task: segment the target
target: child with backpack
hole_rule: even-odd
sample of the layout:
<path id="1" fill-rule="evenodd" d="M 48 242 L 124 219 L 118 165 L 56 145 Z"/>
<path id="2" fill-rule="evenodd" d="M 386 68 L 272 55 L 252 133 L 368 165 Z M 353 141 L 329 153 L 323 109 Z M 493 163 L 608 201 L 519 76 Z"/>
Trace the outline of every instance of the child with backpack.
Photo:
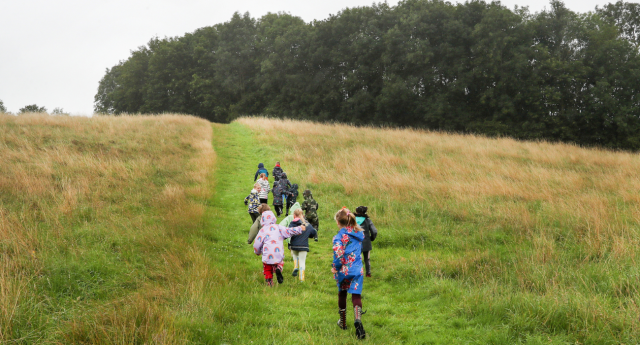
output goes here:
<path id="1" fill-rule="evenodd" d="M 282 275 L 284 255 L 283 244 L 283 240 L 292 236 L 301 234 L 306 228 L 305 224 L 299 227 L 287 228 L 276 224 L 277 219 L 272 211 L 265 211 L 261 217 L 261 221 L 262 227 L 255 240 L 254 247 L 254 253 L 257 255 L 262 255 L 263 267 L 263 271 L 267 286 L 273 286 L 273 274 L 275 274 L 280 285 L 283 281 L 283 275 Z"/>
<path id="2" fill-rule="evenodd" d="M 337 325 L 343 330 L 347 330 L 346 317 L 346 303 L 348 293 L 352 293 L 352 301 L 354 312 L 356 335 L 358 339 L 365 339 L 365 331 L 361 319 L 363 314 L 361 296 L 363 288 L 363 274 L 361 256 L 362 242 L 364 239 L 363 229 L 357 224 L 355 215 L 349 211 L 345 206 L 335 214 L 336 223 L 340 229 L 332 241 L 334 254 L 332 268 L 339 292 L 339 297 L 338 302 L 340 318 Z"/>
<path id="3" fill-rule="evenodd" d="M 268 177 L 268 171 L 264 168 L 264 164 L 263 163 L 259 163 L 258 165 L 258 169 L 256 173 L 255 172 L 254 183 L 257 179 L 259 175 L 263 173 Z"/>
<path id="4" fill-rule="evenodd" d="M 304 282 L 305 280 L 306 258 L 309 251 L 309 246 L 308 241 L 309 237 L 315 236 L 316 230 L 303 218 L 303 211 L 298 208 L 293 213 L 293 220 L 289 225 L 289 227 L 296 227 L 304 224 L 306 226 L 306 230 L 299 235 L 292 236 L 290 239 L 290 243 L 289 247 L 291 251 L 294 263 L 294 270 L 292 274 L 294 277 L 299 275 L 299 281 Z"/>
<path id="5" fill-rule="evenodd" d="M 318 239 L 319 223 L 317 212 L 318 208 L 318 204 L 313 198 L 311 191 L 307 189 L 303 193 L 304 201 L 301 207 L 305 212 L 305 219 L 313 226 L 316 232 L 314 239 L 317 243 Z"/>
<path id="6" fill-rule="evenodd" d="M 250 215 L 253 223 L 257 219 L 259 215 L 258 210 L 258 206 L 260 205 L 259 196 L 258 194 L 261 189 L 261 185 L 259 183 L 255 183 L 253 188 L 248 196 L 244 200 L 244 204 L 248 206 L 248 212 Z"/>
<path id="7" fill-rule="evenodd" d="M 372 242 L 376 239 L 378 232 L 376 228 L 371 220 L 367 214 L 368 207 L 364 206 L 360 206 L 356 208 L 355 216 L 357 224 L 363 229 L 364 235 L 364 239 L 362 243 L 362 253 L 365 265 L 366 271 L 366 277 L 371 277 L 370 256 L 370 252 L 372 249 Z"/>

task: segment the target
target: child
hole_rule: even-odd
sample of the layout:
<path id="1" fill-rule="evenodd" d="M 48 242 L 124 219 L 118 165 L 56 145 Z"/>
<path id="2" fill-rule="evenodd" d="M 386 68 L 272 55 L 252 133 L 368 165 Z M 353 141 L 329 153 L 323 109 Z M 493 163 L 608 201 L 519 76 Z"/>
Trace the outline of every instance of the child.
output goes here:
<path id="1" fill-rule="evenodd" d="M 289 225 L 289 227 L 295 227 L 303 224 L 306 225 L 306 229 L 302 234 L 298 235 L 292 236 L 290 240 L 290 247 L 294 262 L 294 270 L 292 274 L 294 277 L 298 275 L 301 282 L 304 282 L 305 278 L 305 263 L 307 254 L 309 251 L 308 237 L 315 236 L 316 230 L 304 219 L 302 210 L 299 208 L 293 211 L 293 220 Z"/>
<path id="2" fill-rule="evenodd" d="M 254 178 L 254 182 L 255 182 L 260 174 L 264 173 L 268 178 L 268 171 L 264 168 L 264 164 L 263 163 L 259 163 L 258 165 L 258 169 L 256 173 Z"/>
<path id="3" fill-rule="evenodd" d="M 257 255 L 262 255 L 263 269 L 266 282 L 268 286 L 273 286 L 273 273 L 275 272 L 279 284 L 283 283 L 283 278 L 282 274 L 284 254 L 283 247 L 283 240 L 292 236 L 301 234 L 306 228 L 303 224 L 301 227 L 287 228 L 276 224 L 276 218 L 272 211 L 265 211 L 262 215 L 261 220 L 262 228 L 259 232 L 254 244 L 254 253 Z"/>
<path id="4" fill-rule="evenodd" d="M 279 216 L 284 213 L 283 212 L 284 199 L 286 198 L 286 193 L 291 187 L 291 185 L 287 178 L 287 174 L 283 172 L 279 180 L 275 182 L 274 187 L 272 193 L 274 198 L 273 203 L 274 208 L 278 217 Z"/>
<path id="5" fill-rule="evenodd" d="M 268 202 L 268 194 L 271 189 L 268 180 L 268 178 L 265 173 L 260 174 L 260 179 L 258 179 L 258 183 L 260 184 L 261 188 L 259 195 L 261 205 L 262 204 L 267 204 Z"/>
<path id="6" fill-rule="evenodd" d="M 244 204 L 248 206 L 248 212 L 252 219 L 252 224 L 258 218 L 259 214 L 257 209 L 260 204 L 259 200 L 259 196 L 258 194 L 261 189 L 260 183 L 254 183 L 254 189 L 252 189 L 250 195 L 244 199 Z"/>
<path id="7" fill-rule="evenodd" d="M 362 243 L 362 252 L 366 269 L 366 277 L 371 277 L 370 260 L 370 252 L 372 249 L 372 243 L 377 236 L 378 232 L 376 228 L 372 222 L 367 214 L 368 207 L 364 206 L 360 206 L 356 208 L 355 216 L 357 224 L 363 229 L 364 235 L 364 239 Z"/>
<path id="8" fill-rule="evenodd" d="M 303 193 L 304 198 L 305 200 L 301 206 L 305 213 L 305 219 L 313 226 L 316 231 L 316 235 L 314 239 L 317 243 L 318 239 L 317 233 L 319 230 L 319 223 L 317 213 L 318 207 L 318 203 L 313 199 L 311 191 L 307 189 Z"/>
<path id="9" fill-rule="evenodd" d="M 340 228 L 339 232 L 333 239 L 333 260 L 332 271 L 336 280 L 339 291 L 339 301 L 338 301 L 340 317 L 337 325 L 342 329 L 347 329 L 346 320 L 346 305 L 347 293 L 351 293 L 355 320 L 354 325 L 356 329 L 356 335 L 358 339 L 365 339 L 365 331 L 361 320 L 362 310 L 361 294 L 363 287 L 363 274 L 361 258 L 361 243 L 364 238 L 364 234 L 362 230 L 356 222 L 356 217 L 345 206 L 335 214 L 336 223 Z"/>
<path id="10" fill-rule="evenodd" d="M 260 223 L 261 219 L 259 216 L 254 222 L 250 229 L 250 230 L 247 243 L 250 244 L 253 242 L 257 235 L 261 227 Z M 261 216 L 263 212 L 270 211 L 269 205 L 265 204 L 261 204 L 258 208 L 258 212 Z"/>
<path id="11" fill-rule="evenodd" d="M 280 179 L 281 175 L 283 172 L 283 170 L 280 165 L 280 161 L 276 162 L 275 166 L 273 169 L 272 173 L 276 182 Z"/>
<path id="12" fill-rule="evenodd" d="M 287 191 L 287 197 L 286 214 L 288 217 L 290 208 L 297 202 L 297 198 L 299 194 L 298 189 L 298 184 L 292 184 L 291 188 Z"/>

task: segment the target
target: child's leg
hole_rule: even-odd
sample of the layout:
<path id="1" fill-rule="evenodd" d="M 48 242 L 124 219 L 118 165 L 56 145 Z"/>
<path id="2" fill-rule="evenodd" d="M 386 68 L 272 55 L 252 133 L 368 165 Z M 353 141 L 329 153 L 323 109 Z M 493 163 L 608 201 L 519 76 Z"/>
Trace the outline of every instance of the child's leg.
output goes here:
<path id="1" fill-rule="evenodd" d="M 258 217 L 258 213 L 250 213 L 250 214 L 252 221 L 252 225 Z"/>
<path id="2" fill-rule="evenodd" d="M 347 329 L 346 318 L 346 308 L 347 292 L 346 290 L 344 291 L 339 291 L 339 298 L 338 302 L 339 308 L 339 312 L 340 318 L 338 322 L 338 326 L 342 329 Z"/>
<path id="3" fill-rule="evenodd" d="M 305 279 L 305 273 L 306 265 L 305 265 L 307 254 L 309 252 L 304 251 L 300 251 L 298 255 L 300 268 L 300 281 L 304 281 Z"/>
<path id="4" fill-rule="evenodd" d="M 294 265 L 294 269 L 292 275 L 294 277 L 298 275 L 299 265 L 299 252 L 295 250 L 291 250 L 292 258 L 293 256 Z"/>
<path id="5" fill-rule="evenodd" d="M 283 277 L 282 273 L 283 267 L 283 262 L 279 262 L 281 263 L 275 264 L 273 265 L 273 269 L 275 272 L 278 283 L 281 284 L 283 283 Z"/>
<path id="6" fill-rule="evenodd" d="M 363 251 L 362 254 L 363 254 L 366 271 L 366 275 L 368 278 L 371 274 L 370 265 L 370 251 Z"/>
<path id="7" fill-rule="evenodd" d="M 263 273 L 265 277 L 265 281 L 266 281 L 268 285 L 271 285 L 272 284 L 273 274 L 273 266 L 265 263 L 263 263 Z"/>

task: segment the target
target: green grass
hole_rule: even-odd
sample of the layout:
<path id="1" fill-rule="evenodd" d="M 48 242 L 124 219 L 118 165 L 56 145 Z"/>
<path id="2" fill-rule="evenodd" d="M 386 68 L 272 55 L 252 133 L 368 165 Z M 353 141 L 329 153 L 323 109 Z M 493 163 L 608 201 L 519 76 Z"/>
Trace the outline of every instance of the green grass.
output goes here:
<path id="1" fill-rule="evenodd" d="M 223 272 L 218 290 L 209 292 L 224 301 L 197 315 L 190 314 L 178 321 L 181 327 L 188 330 L 190 340 L 197 343 L 213 342 L 246 344 L 251 343 L 362 343 L 354 337 L 353 312 L 348 311 L 350 329 L 344 332 L 337 327 L 337 289 L 330 270 L 332 257 L 331 239 L 338 230 L 330 215 L 337 210 L 331 200 L 339 197 L 341 203 L 352 206 L 349 199 L 331 184 L 314 186 L 314 193 L 320 205 L 320 242 L 310 242 L 311 250 L 308 257 L 306 282 L 302 283 L 290 275 L 293 265 L 288 251 L 285 260 L 285 283 L 274 288 L 266 287 L 263 280 L 261 258 L 253 254 L 251 245 L 246 244 L 246 238 L 251 221 L 242 202 L 252 185 L 252 180 L 258 161 L 268 166 L 278 158 L 277 148 L 262 147 L 251 131 L 236 122 L 226 126 L 214 125 L 214 146 L 218 159 L 215 175 L 216 189 L 210 211 L 211 242 L 202 242 L 214 265 Z M 415 275 L 417 270 L 411 258 L 437 255 L 439 245 L 432 239 L 417 238 L 407 241 L 405 237 L 393 238 L 395 234 L 383 226 L 380 230 L 380 240 L 375 242 L 372 256 L 373 278 L 364 280 L 363 303 L 367 313 L 363 318 L 367 332 L 367 342 L 383 344 L 406 343 L 437 344 L 459 344 L 514 343 L 509 328 L 494 322 L 484 322 L 465 314 L 463 296 L 471 294 L 463 282 L 433 275 Z M 420 242 L 420 250 L 414 250 L 411 246 Z M 451 222 L 445 217 L 434 221 Z M 536 344 L 533 338 L 527 343 Z"/>

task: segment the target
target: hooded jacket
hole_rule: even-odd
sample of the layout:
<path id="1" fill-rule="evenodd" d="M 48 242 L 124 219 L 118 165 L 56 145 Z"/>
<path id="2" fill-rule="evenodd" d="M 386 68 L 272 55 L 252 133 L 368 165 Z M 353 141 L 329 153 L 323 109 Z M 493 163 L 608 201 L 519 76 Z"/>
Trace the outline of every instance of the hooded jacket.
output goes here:
<path id="1" fill-rule="evenodd" d="M 266 199 L 268 198 L 268 194 L 271 190 L 268 180 L 258 179 L 258 184 L 259 182 L 261 186 L 261 190 L 259 193 L 259 198 L 262 199 Z"/>
<path id="2" fill-rule="evenodd" d="M 289 249 L 299 251 L 309 251 L 309 246 L 308 241 L 309 237 L 315 237 L 317 234 L 316 230 L 307 222 L 305 224 L 306 230 L 299 235 L 292 236 L 290 240 L 290 245 Z M 302 220 L 296 219 L 289 224 L 289 227 L 294 227 L 302 225 Z"/>
<path id="3" fill-rule="evenodd" d="M 263 163 L 259 163 L 258 165 L 258 169 L 256 173 L 254 178 L 254 182 L 256 181 L 260 174 L 265 173 L 268 178 L 268 171 L 264 168 L 264 164 Z"/>
<path id="4" fill-rule="evenodd" d="M 317 213 L 318 207 L 319 207 L 317 203 L 313 198 L 311 193 L 310 191 L 307 195 L 303 194 L 305 200 L 302 204 L 301 207 L 305 212 L 305 218 L 310 221 L 318 219 L 317 218 Z"/>
<path id="5" fill-rule="evenodd" d="M 301 206 L 300 204 L 296 202 L 290 209 L 290 214 L 282 220 L 279 224 L 279 225 L 287 227 L 292 222 L 294 218 L 293 213 L 294 211 L 301 208 Z"/>
<path id="6" fill-rule="evenodd" d="M 257 255 L 262 255 L 262 261 L 266 264 L 278 264 L 283 262 L 284 257 L 283 240 L 294 235 L 298 235 L 302 233 L 302 227 L 287 228 L 276 224 L 276 218 L 272 211 L 267 211 L 262 214 L 261 221 L 262 227 L 255 240 L 254 247 L 254 253 Z"/>
<path id="7" fill-rule="evenodd" d="M 377 236 L 378 232 L 372 221 L 370 220 L 368 216 L 364 215 L 365 216 L 356 216 L 356 222 L 363 228 L 364 238 L 362 242 L 362 251 L 372 251 L 372 243 Z"/>
<path id="8" fill-rule="evenodd" d="M 340 229 L 337 235 L 332 239 L 334 256 L 333 254 L 332 272 L 339 286 L 344 279 L 351 279 L 363 275 L 361 256 L 361 246 L 364 239 L 364 235 L 363 231 L 358 231 L 354 228 L 349 228 L 345 227 Z"/>

